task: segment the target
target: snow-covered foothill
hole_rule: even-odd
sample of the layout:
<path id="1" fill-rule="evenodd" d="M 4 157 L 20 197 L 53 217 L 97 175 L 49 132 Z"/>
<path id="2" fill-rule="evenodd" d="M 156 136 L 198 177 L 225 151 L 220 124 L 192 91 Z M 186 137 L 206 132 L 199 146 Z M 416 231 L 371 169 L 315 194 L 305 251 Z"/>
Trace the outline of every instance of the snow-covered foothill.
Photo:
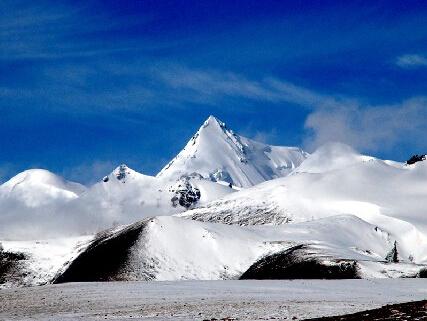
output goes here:
<path id="1" fill-rule="evenodd" d="M 1 241 L 3 250 L 0 250 L 0 265 L 1 269 L 0 282 L 0 288 L 4 288 L 20 286 L 26 286 L 41 285 L 51 283 L 55 276 L 63 271 L 68 265 L 93 240 L 94 236 L 79 236 L 78 237 L 47 239 L 42 240 L 20 241 Z M 15 254 L 15 257 L 9 257 L 4 254 Z"/>
<path id="2" fill-rule="evenodd" d="M 154 217 L 131 225 L 95 240 L 96 246 L 91 246 L 76 259 L 58 280 L 59 282 L 115 280 L 204 280 L 237 279 L 253 264 L 262 258 L 301 245 L 305 248 L 304 259 L 314 260 L 326 266 L 344 261 L 355 265 L 357 269 L 357 277 L 384 277 L 415 276 L 424 266 L 416 265 L 408 261 L 401 264 L 389 264 L 385 258 L 393 245 L 395 236 L 388 233 L 352 215 L 342 215 L 301 223 L 273 226 L 251 226 L 245 227 L 230 225 L 201 222 L 168 216 Z M 126 253 L 119 265 L 113 258 Z M 364 264 L 363 268 L 358 266 L 360 261 Z"/>

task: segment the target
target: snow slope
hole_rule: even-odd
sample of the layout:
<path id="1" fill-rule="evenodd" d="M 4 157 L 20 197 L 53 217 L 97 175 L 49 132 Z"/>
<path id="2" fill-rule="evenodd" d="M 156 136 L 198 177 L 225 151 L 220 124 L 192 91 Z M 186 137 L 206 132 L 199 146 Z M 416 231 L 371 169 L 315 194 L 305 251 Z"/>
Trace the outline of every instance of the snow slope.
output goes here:
<path id="1" fill-rule="evenodd" d="M 275 224 L 303 222 L 334 215 L 349 214 L 354 215 L 394 235 L 398 243 L 398 248 L 403 259 L 422 263 L 427 261 L 427 218 L 426 214 L 427 202 L 427 162 L 419 162 L 410 166 L 360 155 L 345 145 L 330 145 L 322 147 L 299 166 L 290 176 L 266 182 L 218 200 L 207 205 L 178 215 L 196 220 L 244 225 L 259 224 Z"/>
<path id="2" fill-rule="evenodd" d="M 46 170 L 40 169 L 31 169 L 20 173 L 9 180 L 0 186 L 0 200 L 7 198 L 11 198 L 21 202 L 25 205 L 32 208 L 48 204 L 57 201 L 68 201 L 76 198 L 87 189 L 82 185 L 77 183 L 67 181 L 60 177 Z"/>
<path id="3" fill-rule="evenodd" d="M 0 275 L 0 284 L 0 288 L 6 288 L 10 287 L 40 285 L 52 282 L 56 274 L 61 273 L 66 267 L 92 240 L 94 236 L 77 236 L 79 237 L 37 240 L 27 241 L 1 241 L 2 251 L 0 248 L 0 259 L 3 252 L 22 254 L 23 258 L 11 265 L 11 269 L 7 266 L 0 269 L 5 275 Z M 4 258 L 1 258 L 0 265 L 5 262 Z M 5 282 L 1 282 L 4 277 Z"/>
<path id="4" fill-rule="evenodd" d="M 266 145 L 241 136 L 228 129 L 225 124 L 214 117 L 210 116 L 191 139 L 180 153 L 167 165 L 160 172 L 156 177 L 178 178 L 182 176 L 197 173 L 208 179 L 215 181 L 224 181 L 240 187 L 248 187 L 278 177 L 286 176 L 306 158 L 308 154 L 296 147 L 286 147 Z"/>
<path id="5" fill-rule="evenodd" d="M 73 215 L 65 211 L 67 207 L 85 193 L 87 188 L 77 183 L 67 181 L 60 177 L 46 170 L 38 169 L 32 169 L 20 173 L 0 186 L 0 240 L 11 239 L 28 239 L 45 238 L 51 236 L 64 236 L 64 232 L 68 234 L 69 226 L 75 226 L 77 222 L 72 222 L 79 218 L 79 215 Z"/>
<path id="6" fill-rule="evenodd" d="M 274 226 L 254 226 L 248 227 L 192 221 L 170 216 L 153 217 L 100 237 L 94 246 L 88 247 L 56 281 L 63 282 L 113 280 L 201 280 L 236 279 L 260 258 L 302 245 L 306 248 L 304 259 L 310 260 L 314 259 L 327 266 L 347 262 L 358 262 L 359 277 L 386 277 L 415 276 L 422 267 L 408 262 L 399 264 L 387 263 L 385 257 L 393 246 L 394 236 L 352 215 L 341 215 L 302 223 Z M 121 257 L 120 263 L 114 261 L 117 256 Z"/>

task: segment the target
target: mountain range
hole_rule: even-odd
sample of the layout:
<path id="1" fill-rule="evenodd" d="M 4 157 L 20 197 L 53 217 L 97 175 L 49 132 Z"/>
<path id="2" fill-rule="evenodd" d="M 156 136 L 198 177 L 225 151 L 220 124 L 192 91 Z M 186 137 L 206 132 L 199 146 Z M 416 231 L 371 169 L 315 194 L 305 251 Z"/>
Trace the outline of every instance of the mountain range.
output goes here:
<path id="1" fill-rule="evenodd" d="M 61 177 L 42 169 L 33 169 L 22 172 L 0 186 L 0 236 L 10 238 L 35 238 L 43 236 L 71 235 L 94 232 L 117 225 L 131 223 L 148 216 L 175 214 L 202 205 L 236 191 L 243 187 L 248 187 L 268 180 L 287 175 L 309 155 L 298 148 L 273 146 L 262 144 L 236 134 L 215 117 L 210 116 L 190 140 L 181 152 L 155 176 L 144 175 L 122 164 L 92 186 L 85 187 L 80 184 L 67 181 Z"/>
<path id="2" fill-rule="evenodd" d="M 34 169 L 18 174 L 0 187 L 0 285 L 6 286 L 43 284 L 53 282 L 123 280 L 168 280 L 258 278 L 332 278 L 421 277 L 427 274 L 427 220 L 424 215 L 427 202 L 427 163 L 422 156 L 417 162 L 403 163 L 362 155 L 344 144 L 326 144 L 310 155 L 299 148 L 267 145 L 236 134 L 217 118 L 210 116 L 178 155 L 155 176 L 141 174 L 122 164 L 93 185 L 87 187 L 66 180 L 45 170 Z"/>

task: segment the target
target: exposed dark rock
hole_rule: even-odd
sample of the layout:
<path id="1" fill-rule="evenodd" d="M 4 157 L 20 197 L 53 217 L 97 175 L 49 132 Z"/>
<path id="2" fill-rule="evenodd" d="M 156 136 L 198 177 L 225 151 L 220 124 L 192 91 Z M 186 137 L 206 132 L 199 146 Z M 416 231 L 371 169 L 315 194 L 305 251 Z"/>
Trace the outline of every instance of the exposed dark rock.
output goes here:
<path id="1" fill-rule="evenodd" d="M 209 175 L 211 181 L 217 182 L 219 181 L 223 181 L 229 183 L 233 183 L 233 181 L 230 175 L 227 171 L 222 169 L 219 169 Z"/>
<path id="2" fill-rule="evenodd" d="M 427 268 L 422 268 L 424 269 L 421 269 L 417 275 L 418 278 L 427 278 Z"/>
<path id="3" fill-rule="evenodd" d="M 199 200 L 201 196 L 200 190 L 191 184 L 188 179 L 184 179 L 179 181 L 175 187 L 171 189 L 175 194 L 171 200 L 173 206 L 176 207 L 179 203 L 179 205 L 188 209 L 196 204 Z"/>
<path id="4" fill-rule="evenodd" d="M 125 165 L 123 164 L 119 166 L 115 173 L 117 179 L 122 182 L 125 183 L 125 179 L 130 173 L 129 168 Z"/>
<path id="5" fill-rule="evenodd" d="M 198 179 L 200 180 L 204 179 L 202 175 L 196 172 L 192 172 L 192 173 L 184 175 L 181 176 L 180 179 L 181 180 Z"/>
<path id="6" fill-rule="evenodd" d="M 106 176 L 103 178 L 103 182 L 108 182 L 109 181 L 109 177 L 107 176 Z"/>
<path id="7" fill-rule="evenodd" d="M 410 165 L 413 164 L 417 162 L 426 160 L 426 155 L 420 155 L 414 154 L 416 155 L 413 155 L 410 159 L 406 161 L 406 164 Z"/>
<path id="8" fill-rule="evenodd" d="M 24 277 L 24 273 L 21 267 L 21 262 L 28 258 L 22 253 L 8 252 L 1 249 L 0 252 L 0 284 L 3 284 L 7 282 L 11 282 L 18 281 Z"/>
<path id="9" fill-rule="evenodd" d="M 310 320 L 311 321 L 364 321 L 407 320 L 427 320 L 427 300 L 420 301 L 405 303 L 396 304 L 390 305 L 386 305 L 378 309 L 368 310 L 351 314 L 344 315 L 338 316 L 326 317 L 310 319 L 306 319 L 306 321 Z"/>
<path id="10" fill-rule="evenodd" d="M 256 262 L 246 271 L 242 275 L 239 279 L 352 279 L 359 278 L 357 264 L 355 261 L 342 261 L 323 263 L 309 254 L 305 245 L 298 245 L 287 250 L 264 257 Z"/>
<path id="11" fill-rule="evenodd" d="M 122 273 L 126 270 L 133 246 L 137 242 L 149 220 L 149 219 L 136 223 L 117 233 L 108 232 L 104 232 L 98 235 L 95 241 L 71 263 L 65 271 L 56 277 L 53 283 L 76 282 L 105 281 L 123 280 Z"/>

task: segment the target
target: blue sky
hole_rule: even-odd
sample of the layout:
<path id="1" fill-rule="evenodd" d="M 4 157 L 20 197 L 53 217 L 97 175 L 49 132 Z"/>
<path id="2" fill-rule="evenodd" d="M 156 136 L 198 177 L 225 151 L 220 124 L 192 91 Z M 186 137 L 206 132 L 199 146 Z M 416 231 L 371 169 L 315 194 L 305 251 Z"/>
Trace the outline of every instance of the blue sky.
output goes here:
<path id="1" fill-rule="evenodd" d="M 301 146 L 311 151 L 327 141 L 340 141 L 351 145 L 362 152 L 389 159 L 404 160 L 414 153 L 427 153 L 425 126 L 427 119 L 427 8 L 422 1 L 324 1 L 316 3 L 308 1 L 17 1 L 3 0 L 0 7 L 0 182 L 27 168 L 41 167 L 82 183 L 94 182 L 122 162 L 145 174 L 155 174 L 179 151 L 208 115 L 213 114 L 224 121 L 238 133 L 273 144 Z"/>

